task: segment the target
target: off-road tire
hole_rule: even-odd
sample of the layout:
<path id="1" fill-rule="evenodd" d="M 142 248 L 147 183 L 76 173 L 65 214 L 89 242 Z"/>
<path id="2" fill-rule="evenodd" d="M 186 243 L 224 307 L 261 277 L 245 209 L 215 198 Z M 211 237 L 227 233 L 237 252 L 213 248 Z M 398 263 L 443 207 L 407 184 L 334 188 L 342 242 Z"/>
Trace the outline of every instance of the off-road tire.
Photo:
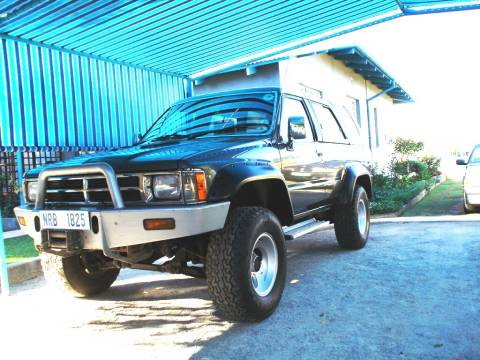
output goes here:
<path id="1" fill-rule="evenodd" d="M 275 309 L 280 301 L 284 289 L 286 274 L 286 255 L 284 234 L 277 218 L 271 211 L 260 207 L 240 207 L 230 211 L 223 229 L 212 234 L 209 240 L 206 263 L 206 271 L 208 290 L 215 306 L 221 316 L 230 320 L 241 321 L 259 321 L 269 316 Z M 263 233 L 270 234 L 276 246 L 278 257 L 277 275 L 273 283 L 273 287 L 265 297 L 257 294 L 252 283 L 250 270 L 251 254 L 256 240 Z"/>
<path id="2" fill-rule="evenodd" d="M 334 227 L 337 240 L 338 243 L 341 248 L 354 250 L 362 248 L 367 244 L 370 226 L 370 219 L 369 200 L 365 189 L 361 186 L 357 185 L 355 188 L 352 200 L 346 204 L 340 204 L 336 206 L 334 214 Z M 359 228 L 358 213 L 359 205 L 362 200 L 366 207 L 366 220 L 367 218 L 366 230 L 362 233 Z"/>
<path id="3" fill-rule="evenodd" d="M 41 254 L 41 262 L 45 278 L 50 283 L 58 288 L 62 288 L 75 295 L 81 297 L 88 297 L 102 292 L 108 289 L 118 276 L 120 269 L 99 270 L 89 273 L 82 259 L 82 255 L 76 255 L 64 258 L 45 252 Z"/>

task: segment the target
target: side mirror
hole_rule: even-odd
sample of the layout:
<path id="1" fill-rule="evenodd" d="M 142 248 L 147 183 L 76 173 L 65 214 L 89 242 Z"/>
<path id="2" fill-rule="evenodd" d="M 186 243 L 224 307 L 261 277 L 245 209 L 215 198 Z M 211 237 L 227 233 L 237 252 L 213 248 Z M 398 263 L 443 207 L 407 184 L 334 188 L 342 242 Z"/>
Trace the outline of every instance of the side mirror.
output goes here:
<path id="1" fill-rule="evenodd" d="M 288 133 L 289 141 L 293 140 L 304 139 L 306 138 L 305 119 L 303 116 L 294 116 L 288 118 Z"/>
<path id="2" fill-rule="evenodd" d="M 132 144 L 136 144 L 140 142 L 141 140 L 142 142 L 143 136 L 141 133 L 137 133 L 133 135 Z"/>
<path id="3" fill-rule="evenodd" d="M 457 159 L 456 161 L 456 165 L 467 165 L 467 162 L 463 159 Z"/>

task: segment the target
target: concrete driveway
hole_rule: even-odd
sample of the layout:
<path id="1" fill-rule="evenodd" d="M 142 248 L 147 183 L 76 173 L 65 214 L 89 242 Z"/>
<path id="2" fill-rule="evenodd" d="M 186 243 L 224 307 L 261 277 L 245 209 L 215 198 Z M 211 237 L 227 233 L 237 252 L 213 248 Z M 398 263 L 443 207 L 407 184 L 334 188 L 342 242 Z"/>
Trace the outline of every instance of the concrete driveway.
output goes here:
<path id="1" fill-rule="evenodd" d="M 286 289 L 279 308 L 270 318 L 260 324 L 233 324 L 215 317 L 204 281 L 185 277 L 138 271 L 124 271 L 119 279 L 108 292 L 94 299 L 77 299 L 56 292 L 39 279 L 16 287 L 12 297 L 0 299 L 1 352 L 4 360 L 28 356 L 52 359 L 78 358 L 95 359 L 106 357 L 117 359 L 183 358 L 214 359 L 330 359 L 335 358 L 362 359 L 405 358 L 480 359 L 480 221 L 402 222 L 409 219 L 401 219 L 397 222 L 377 223 L 372 225 L 370 241 L 365 249 L 356 252 L 342 251 L 337 247 L 333 231 L 325 230 L 288 243 L 289 268 Z M 469 220 L 473 218 L 455 216 L 454 220 Z"/>

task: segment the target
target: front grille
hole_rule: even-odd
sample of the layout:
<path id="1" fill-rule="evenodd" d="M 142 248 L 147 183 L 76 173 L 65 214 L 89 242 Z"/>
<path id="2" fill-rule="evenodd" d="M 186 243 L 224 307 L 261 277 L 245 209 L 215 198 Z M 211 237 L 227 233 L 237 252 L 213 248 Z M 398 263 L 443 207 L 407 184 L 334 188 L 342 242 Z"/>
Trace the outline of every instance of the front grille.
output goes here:
<path id="1" fill-rule="evenodd" d="M 48 179 L 45 199 L 46 203 L 54 203 L 58 204 L 67 203 L 86 204 L 84 205 L 104 203 L 112 203 L 112 199 L 107 184 L 106 179 L 100 175 L 88 175 L 84 176 L 53 177 Z M 124 202 L 133 202 L 142 200 L 142 196 L 140 184 L 140 177 L 137 175 L 118 175 L 117 179 Z"/>

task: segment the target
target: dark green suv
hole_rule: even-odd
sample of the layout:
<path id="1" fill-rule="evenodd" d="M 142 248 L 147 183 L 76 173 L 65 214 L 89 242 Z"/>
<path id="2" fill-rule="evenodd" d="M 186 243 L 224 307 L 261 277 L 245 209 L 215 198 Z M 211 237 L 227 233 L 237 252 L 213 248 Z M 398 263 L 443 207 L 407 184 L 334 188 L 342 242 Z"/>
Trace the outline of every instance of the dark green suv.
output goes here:
<path id="1" fill-rule="evenodd" d="M 225 317 L 240 320 L 260 320 L 271 314 L 280 301 L 286 277 L 286 257 L 285 242 L 318 229 L 327 222 L 333 222 L 339 246 L 349 249 L 363 249 L 368 239 L 370 219 L 369 202 L 372 192 L 371 178 L 366 166 L 370 159 L 370 151 L 361 144 L 359 129 L 349 116 L 326 101 L 285 93 L 276 88 L 261 88 L 190 98 L 172 105 L 133 146 L 81 157 L 32 170 L 25 174 L 26 205 L 15 209 L 21 228 L 32 236 L 41 255 L 46 276 L 58 278 L 69 289 L 85 297 L 106 290 L 115 280 L 121 268 L 157 270 L 206 278 L 213 302 Z"/>

